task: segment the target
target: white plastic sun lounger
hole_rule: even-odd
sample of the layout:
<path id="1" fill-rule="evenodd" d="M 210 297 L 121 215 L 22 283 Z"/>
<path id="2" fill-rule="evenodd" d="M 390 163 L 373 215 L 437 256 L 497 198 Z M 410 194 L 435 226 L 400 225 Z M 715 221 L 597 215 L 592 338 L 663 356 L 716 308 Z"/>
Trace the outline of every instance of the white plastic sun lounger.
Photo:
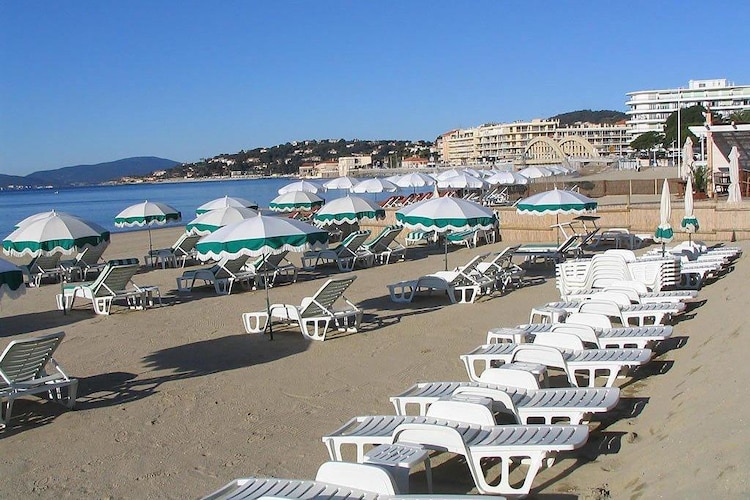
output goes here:
<path id="1" fill-rule="evenodd" d="M 507 369 L 491 368 L 484 372 L 480 378 L 482 382 L 431 382 L 417 383 L 398 395 L 390 398 L 398 415 L 408 415 L 409 408 L 417 406 L 419 415 L 426 415 L 428 407 L 435 401 L 454 398 L 471 397 L 488 398 L 493 401 L 492 411 L 513 414 L 520 423 L 528 425 L 530 420 L 542 420 L 545 425 L 564 420 L 573 425 L 586 423 L 589 414 L 606 412 L 612 409 L 619 403 L 619 388 L 550 388 L 540 389 L 535 378 L 530 373 Z M 527 375 L 525 387 L 515 387 L 520 384 L 518 374 Z"/>
<path id="2" fill-rule="evenodd" d="M 459 454 L 465 458 L 479 493 L 521 495 L 528 494 L 533 480 L 540 468 L 545 465 L 550 466 L 556 452 L 573 450 L 584 445 L 588 436 L 588 426 L 552 425 L 492 425 L 494 418 L 488 408 L 478 404 L 449 401 L 440 401 L 432 404 L 427 411 L 428 416 L 370 416 L 356 417 L 323 439 L 333 460 L 341 460 L 343 445 L 355 445 L 359 462 L 363 459 L 365 446 L 402 442 L 418 444 L 428 449 Z M 519 487 L 512 487 L 508 481 L 511 463 L 520 459 L 528 459 L 529 465 L 525 479 Z M 501 461 L 500 476 L 490 485 L 479 462 L 486 458 L 495 458 Z M 446 415 L 456 418 L 470 418 L 473 422 L 448 419 Z"/>
<path id="3" fill-rule="evenodd" d="M 248 478 L 236 479 L 210 495 L 206 496 L 201 500 L 264 500 L 279 499 L 314 500 L 483 500 L 487 498 L 477 495 L 436 495 L 430 494 L 410 495 L 397 492 L 393 479 L 386 470 L 375 465 L 343 462 L 326 462 L 320 466 L 314 481 L 306 480 L 269 478 Z M 496 497 L 500 500 L 504 497 Z"/>
<path id="4" fill-rule="evenodd" d="M 605 316 L 586 313 L 574 313 L 565 318 L 565 323 L 536 323 L 519 325 L 512 329 L 507 328 L 489 330 L 487 337 L 487 344 L 501 342 L 511 337 L 521 338 L 525 342 L 532 342 L 534 337 L 549 332 L 562 332 L 575 334 L 584 342 L 595 344 L 599 349 L 614 348 L 633 348 L 644 349 L 656 342 L 666 340 L 672 336 L 673 329 L 671 325 L 654 325 L 639 327 L 612 327 L 609 319 Z"/>
<path id="5" fill-rule="evenodd" d="M 580 312 L 581 305 L 588 301 L 597 302 L 611 302 L 619 305 L 622 318 L 628 321 L 622 326 L 629 326 L 632 320 L 637 321 L 638 326 L 645 326 L 649 320 L 651 324 L 663 324 L 670 320 L 671 316 L 681 313 L 687 308 L 683 302 L 672 303 L 668 302 L 652 303 L 633 303 L 633 300 L 637 300 L 637 294 L 623 291 L 609 291 L 588 295 L 586 300 L 578 301 L 563 301 L 547 303 L 543 308 L 563 310 L 567 313 Z"/>
<path id="6" fill-rule="evenodd" d="M 587 374 L 589 387 L 595 387 L 596 379 L 595 375 L 603 372 L 607 377 L 605 387 L 612 387 L 620 371 L 645 364 L 650 360 L 652 352 L 648 349 L 598 349 L 562 350 L 546 345 L 503 343 L 481 345 L 469 353 L 460 356 L 466 368 L 471 381 L 481 381 L 480 376 L 482 372 L 494 364 L 511 363 L 517 350 L 521 349 L 538 351 L 540 355 L 552 354 L 556 351 L 561 354 L 566 366 L 572 373 L 568 373 L 568 379 L 572 384 L 571 376 L 580 373 Z M 483 370 L 478 372 L 477 363 L 483 366 Z"/>

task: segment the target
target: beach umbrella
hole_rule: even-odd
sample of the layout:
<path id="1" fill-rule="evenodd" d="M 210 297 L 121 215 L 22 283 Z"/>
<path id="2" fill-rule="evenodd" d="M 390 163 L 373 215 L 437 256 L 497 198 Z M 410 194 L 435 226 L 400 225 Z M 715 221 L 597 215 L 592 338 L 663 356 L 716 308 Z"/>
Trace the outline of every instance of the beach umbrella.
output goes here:
<path id="1" fill-rule="evenodd" d="M 197 258 L 204 261 L 209 260 L 235 259 L 243 257 L 266 257 L 289 251 L 296 252 L 311 250 L 321 250 L 327 247 L 328 232 L 301 221 L 278 216 L 265 216 L 259 215 L 228 225 L 201 239 L 196 245 Z M 268 280 L 266 275 L 265 283 L 267 312 L 270 312 L 270 302 L 268 290 Z M 273 340 L 273 333 L 269 316 L 268 326 Z"/>
<path id="2" fill-rule="evenodd" d="M 684 215 L 680 225 L 688 234 L 690 242 L 691 240 L 691 235 L 699 229 L 699 224 L 697 219 L 694 215 L 694 208 L 691 176 L 688 175 L 685 189 L 684 206 Z"/>
<path id="3" fill-rule="evenodd" d="M 359 183 L 359 180 L 351 177 L 346 176 L 342 176 L 328 181 L 323 184 L 323 187 L 327 190 L 349 190 L 354 186 Z"/>
<path id="4" fill-rule="evenodd" d="M 526 168 L 519 171 L 518 173 L 529 179 L 534 179 L 552 176 L 552 172 L 544 167 L 531 166 Z"/>
<path id="5" fill-rule="evenodd" d="M 556 217 L 556 223 L 559 228 L 559 215 L 580 215 L 586 213 L 590 213 L 596 210 L 597 202 L 589 197 L 573 191 L 561 190 L 555 189 L 534 195 L 521 200 L 517 203 L 516 207 L 518 214 L 528 214 L 541 216 L 554 214 Z M 559 244 L 559 233 L 558 236 L 557 234 Z"/>
<path id="6" fill-rule="evenodd" d="M 26 287 L 24 283 L 24 277 L 23 272 L 19 267 L 12 263 L 3 259 L 0 259 L 0 300 L 5 295 L 12 299 L 14 299 L 25 293 Z"/>
<path id="7" fill-rule="evenodd" d="M 655 232 L 654 241 L 662 244 L 662 257 L 665 253 L 665 244 L 673 240 L 673 231 L 670 220 L 671 218 L 671 211 L 670 192 L 667 180 L 666 178 L 663 183 L 660 204 L 660 223 Z"/>
<path id="8" fill-rule="evenodd" d="M 457 169 L 453 168 L 455 169 L 450 169 L 446 171 L 435 174 L 434 175 L 435 179 L 439 181 L 442 180 L 461 174 L 463 172 L 461 169 Z"/>
<path id="9" fill-rule="evenodd" d="M 5 254 L 19 257 L 24 255 L 35 256 L 59 253 L 67 255 L 77 253 L 88 247 L 96 247 L 109 244 L 110 238 L 110 232 L 97 224 L 85 220 L 69 214 L 62 214 L 52 211 L 50 215 L 24 224 L 15 230 L 3 240 L 3 250 Z"/>
<path id="10" fill-rule="evenodd" d="M 218 198 L 203 204 L 196 209 L 196 216 L 210 211 L 227 207 L 244 208 L 248 208 L 256 210 L 258 206 L 257 202 L 248 200 L 243 198 L 224 196 L 225 197 Z"/>
<path id="11" fill-rule="evenodd" d="M 292 192 L 305 192 L 317 194 L 325 189 L 319 184 L 304 180 L 299 181 L 293 182 L 284 186 L 278 190 L 278 194 L 280 195 Z"/>
<path id="12" fill-rule="evenodd" d="M 398 222 L 409 229 L 421 231 L 433 231 L 437 233 L 446 233 L 454 231 L 465 231 L 473 229 L 489 230 L 494 228 L 498 222 L 496 214 L 490 209 L 474 202 L 456 197 L 434 197 L 402 208 L 396 212 L 396 218 Z M 448 269 L 447 252 L 447 238 L 445 244 L 445 269 Z"/>
<path id="13" fill-rule="evenodd" d="M 729 171 L 730 183 L 728 189 L 728 203 L 740 203 L 742 200 L 741 192 L 739 184 L 740 179 L 739 172 L 739 154 L 736 146 L 733 146 L 730 152 L 729 157 L 730 161 L 729 166 Z"/>
<path id="14" fill-rule="evenodd" d="M 508 172 L 497 172 L 485 179 L 489 184 L 494 185 L 525 185 L 529 183 L 529 179 L 519 173 L 507 171 Z"/>
<path id="15" fill-rule="evenodd" d="M 149 240 L 149 252 L 153 251 L 151 233 L 151 225 L 164 225 L 171 222 L 177 222 L 181 220 L 181 213 L 176 209 L 164 203 L 158 202 L 151 202 L 147 200 L 130 206 L 120 212 L 115 218 L 115 226 L 119 228 L 126 227 L 141 227 L 146 226 L 148 230 Z"/>
<path id="16" fill-rule="evenodd" d="M 359 183 L 350 189 L 351 192 L 359 194 L 370 193 L 392 192 L 397 190 L 398 186 L 391 182 L 381 178 L 374 178 L 359 182 Z"/>
<path id="17" fill-rule="evenodd" d="M 438 180 L 437 183 L 438 187 L 442 188 L 461 189 L 486 189 L 489 185 L 486 181 L 478 177 L 476 177 L 466 172 L 461 172 L 456 175 Z"/>
<path id="18" fill-rule="evenodd" d="M 385 210 L 377 204 L 364 198 L 356 196 L 348 195 L 348 196 L 332 200 L 326 204 L 319 210 L 315 214 L 313 218 L 315 222 L 322 226 L 346 224 L 355 224 L 364 219 L 370 219 L 372 220 L 385 218 Z"/>
<path id="19" fill-rule="evenodd" d="M 403 188 L 413 188 L 415 192 L 417 188 L 421 188 L 434 185 L 436 181 L 433 177 L 419 172 L 415 172 L 396 177 L 392 182 L 397 186 Z"/>
<path id="20" fill-rule="evenodd" d="M 229 224 L 256 216 L 259 213 L 251 208 L 226 206 L 222 208 L 214 209 L 201 214 L 186 225 L 186 232 L 190 234 L 202 235 L 205 236 Z"/>
<path id="21" fill-rule="evenodd" d="M 291 212 L 297 210 L 303 210 L 310 211 L 323 205 L 324 200 L 312 192 L 300 191 L 290 191 L 290 192 L 282 194 L 273 199 L 269 205 L 270 210 L 277 212 Z"/>
<path id="22" fill-rule="evenodd" d="M 684 144 L 682 156 L 682 161 L 679 168 L 679 175 L 682 180 L 689 178 L 692 171 L 693 159 L 693 142 L 691 137 L 687 137 L 687 138 Z"/>

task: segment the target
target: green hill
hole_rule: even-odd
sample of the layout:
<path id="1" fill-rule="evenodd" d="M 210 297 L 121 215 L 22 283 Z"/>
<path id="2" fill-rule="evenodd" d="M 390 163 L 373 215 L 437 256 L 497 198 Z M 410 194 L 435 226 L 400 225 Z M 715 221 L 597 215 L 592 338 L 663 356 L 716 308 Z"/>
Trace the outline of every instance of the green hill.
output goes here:
<path id="1" fill-rule="evenodd" d="M 611 110 L 600 110 L 596 111 L 590 110 L 580 110 L 556 115 L 550 118 L 552 120 L 559 120 L 560 125 L 570 125 L 581 122 L 608 124 L 616 123 L 627 119 L 627 115 L 623 112 Z"/>

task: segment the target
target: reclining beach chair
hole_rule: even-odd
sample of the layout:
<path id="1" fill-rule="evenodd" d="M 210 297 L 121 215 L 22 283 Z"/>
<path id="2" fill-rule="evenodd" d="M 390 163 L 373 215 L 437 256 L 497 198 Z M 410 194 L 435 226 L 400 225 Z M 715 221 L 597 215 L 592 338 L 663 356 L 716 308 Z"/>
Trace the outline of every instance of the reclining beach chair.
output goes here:
<path id="1" fill-rule="evenodd" d="M 100 273 L 108 263 L 102 259 L 103 252 L 107 249 L 108 243 L 104 243 L 95 247 L 86 247 L 82 252 L 78 253 L 74 259 L 70 260 L 61 260 L 60 263 L 66 281 L 74 281 L 77 279 L 86 280 L 89 273 Z"/>
<path id="2" fill-rule="evenodd" d="M 123 300 L 130 309 L 143 309 L 147 306 L 154 306 L 154 294 L 161 304 L 161 297 L 157 286 L 139 286 L 132 282 L 132 278 L 139 268 L 139 261 L 135 258 L 130 259 L 110 260 L 94 281 L 66 284 L 62 288 L 62 293 L 56 295 L 57 308 L 64 311 L 71 310 L 77 297 L 90 300 L 95 313 L 101 315 L 109 315 L 112 303 L 116 300 Z"/>
<path id="3" fill-rule="evenodd" d="M 277 499 L 284 498 L 294 500 L 400 500 L 486 500 L 486 497 L 478 495 L 410 495 L 398 489 L 393 477 L 386 469 L 377 465 L 342 462 L 325 462 L 319 467 L 315 481 L 272 478 L 244 478 L 235 480 L 201 500 L 242 500 Z"/>
<path id="4" fill-rule="evenodd" d="M 19 266 L 26 277 L 29 286 L 40 286 L 42 278 L 53 278 L 57 281 L 61 281 L 64 271 L 60 265 L 61 253 L 56 253 L 49 255 L 40 255 L 33 258 L 29 264 Z"/>
<path id="5" fill-rule="evenodd" d="M 490 330 L 487 335 L 487 344 L 508 341 L 509 338 L 515 338 L 512 333 L 517 333 L 522 342 L 532 342 L 535 336 L 542 335 L 546 332 L 562 332 L 574 334 L 584 342 L 590 343 L 600 349 L 613 348 L 634 348 L 643 349 L 648 348 L 656 342 L 662 341 L 671 337 L 673 333 L 673 327 L 669 325 L 653 325 L 638 327 L 613 327 L 609 317 L 602 314 L 584 313 L 573 313 L 565 317 L 565 323 L 537 323 L 520 325 L 511 329 L 503 328 Z"/>
<path id="6" fill-rule="evenodd" d="M 197 280 L 201 280 L 204 285 L 213 284 L 218 295 L 230 295 L 235 282 L 239 283 L 246 288 L 250 288 L 256 277 L 255 273 L 244 269 L 248 258 L 244 256 L 236 259 L 224 259 L 209 268 L 185 271 L 181 276 L 176 278 L 178 292 L 191 292 Z"/>
<path id="7" fill-rule="evenodd" d="M 184 269 L 187 259 L 195 257 L 195 246 L 202 236 L 193 234 L 182 233 L 178 239 L 170 248 L 150 250 L 148 255 L 144 257 L 145 264 L 156 267 L 160 262 L 163 269 L 170 265 L 176 268 L 179 261 L 181 262 L 180 267 Z"/>
<path id="8" fill-rule="evenodd" d="M 436 243 L 437 239 L 437 234 L 433 231 L 412 231 L 407 234 L 405 240 L 405 244 L 407 247 L 416 245 L 421 243 L 432 244 Z"/>
<path id="9" fill-rule="evenodd" d="M 449 232 L 443 236 L 450 245 L 464 246 L 469 249 L 478 245 L 478 229 L 472 229 L 465 231 Z"/>
<path id="10" fill-rule="evenodd" d="M 488 398 L 492 400 L 492 409 L 494 413 L 512 414 L 521 424 L 540 423 L 550 424 L 565 421 L 573 425 L 586 423 L 590 414 L 607 412 L 617 406 L 620 392 L 618 388 L 539 388 L 538 381 L 530 372 L 509 369 L 491 368 L 482 373 L 481 382 L 435 382 L 417 383 L 399 395 L 389 398 L 396 410 L 396 415 L 408 415 L 409 408 L 417 406 L 419 415 L 425 415 L 429 406 L 437 400 L 471 398 Z"/>
<path id="11" fill-rule="evenodd" d="M 473 303 L 477 297 L 491 292 L 494 288 L 494 277 L 489 277 L 476 272 L 477 265 L 487 258 L 488 254 L 482 254 L 474 257 L 466 265 L 451 271 L 439 271 L 433 274 L 425 275 L 413 280 L 403 281 L 393 284 L 387 285 L 391 301 L 406 303 L 411 302 L 416 294 L 424 292 L 430 293 L 435 290 L 446 292 L 452 304 L 459 303 Z"/>
<path id="12" fill-rule="evenodd" d="M 556 264 L 565 260 L 567 254 L 573 253 L 579 256 L 582 249 L 580 242 L 580 236 L 574 233 L 559 245 L 551 244 L 534 243 L 521 245 L 514 253 L 514 255 L 523 257 L 525 263 L 536 263 L 540 261 Z"/>
<path id="13" fill-rule="evenodd" d="M 243 313 L 242 318 L 243 324 L 247 333 L 264 333 L 268 322 L 278 321 L 284 323 L 296 323 L 304 336 L 312 340 L 324 341 L 330 325 L 333 324 L 339 332 L 357 332 L 360 326 L 363 311 L 345 297 L 344 293 L 357 277 L 351 277 L 327 280 L 313 296 L 304 298 L 299 306 L 288 304 L 271 304 L 269 311 Z M 334 304 L 341 298 L 346 304 L 345 308 L 335 308 Z"/>
<path id="14" fill-rule="evenodd" d="M 267 275 L 269 286 L 273 286 L 278 278 L 288 279 L 292 282 L 296 282 L 298 275 L 298 268 L 286 258 L 288 250 L 280 253 L 261 256 L 253 261 L 247 261 L 245 268 L 248 272 L 255 273 L 258 286 L 262 286 Z"/>
<path id="15" fill-rule="evenodd" d="M 551 336 L 535 339 L 533 344 L 498 343 L 481 345 L 469 353 L 461 356 L 471 381 L 481 381 L 480 376 L 483 371 L 499 363 L 512 363 L 518 361 L 517 351 L 524 351 L 522 363 L 535 363 L 548 366 L 554 366 L 564 370 L 561 366 L 547 364 L 546 359 L 555 360 L 560 354 L 568 370 L 566 374 L 571 385 L 578 386 L 576 373 L 588 374 L 588 387 L 596 387 L 596 376 L 603 372 L 607 378 L 604 387 L 612 387 L 620 371 L 646 364 L 650 360 L 652 352 L 648 349 L 584 349 L 580 339 L 573 345 L 579 349 L 568 348 L 561 350 L 547 344 L 553 340 Z M 481 365 L 484 370 L 478 370 L 477 364 Z M 558 337 L 566 334 L 558 334 Z M 566 337 L 565 340 L 573 340 Z"/>
<path id="16" fill-rule="evenodd" d="M 578 301 L 565 301 L 551 302 L 540 308 L 533 308 L 529 322 L 533 324 L 535 314 L 549 310 L 562 310 L 569 314 L 576 312 L 587 312 L 581 310 L 581 305 L 587 302 L 608 302 L 617 304 L 620 310 L 620 319 L 625 321 L 621 326 L 630 326 L 633 320 L 638 326 L 666 324 L 672 317 L 685 311 L 687 305 L 682 302 L 662 302 L 640 303 L 638 294 L 631 290 L 621 289 L 616 291 L 602 291 L 586 296 L 584 300 Z"/>
<path id="17" fill-rule="evenodd" d="M 402 442 L 419 445 L 427 449 L 460 455 L 464 457 L 476 487 L 479 493 L 501 495 L 528 495 L 536 474 L 542 467 L 551 465 L 557 452 L 573 450 L 584 445 L 588 437 L 588 428 L 584 426 L 558 425 L 495 425 L 494 416 L 488 408 L 480 404 L 455 401 L 437 401 L 427 409 L 427 416 L 368 416 L 356 417 L 323 439 L 332 460 L 342 461 L 342 446 L 355 445 L 357 453 L 357 461 L 362 462 L 364 458 L 364 448 L 369 445 L 397 444 Z M 510 465 L 524 459 L 529 464 L 524 481 L 516 487 L 510 484 Z M 481 465 L 482 459 L 500 459 L 500 477 L 489 482 Z"/>
<path id="18" fill-rule="evenodd" d="M 78 380 L 74 378 L 70 378 L 52 356 L 64 337 L 64 333 L 60 332 L 38 337 L 11 341 L 0 356 L 0 401 L 2 405 L 0 409 L 0 429 L 5 428 L 10 421 L 14 400 L 27 395 L 42 394 L 47 394 L 50 399 L 61 402 L 65 399 L 67 408 L 73 408 L 75 404 Z M 51 365 L 52 370 L 49 374 L 46 370 L 47 364 Z M 67 395 L 63 399 L 63 389 L 66 389 Z"/>
<path id="19" fill-rule="evenodd" d="M 363 255 L 371 254 L 376 262 L 383 264 L 389 264 L 392 257 L 396 260 L 405 259 L 405 247 L 395 239 L 400 233 L 403 227 L 391 225 L 386 227 L 373 239 L 362 244 L 359 252 Z"/>
<path id="20" fill-rule="evenodd" d="M 491 260 L 478 263 L 475 270 L 480 274 L 489 277 L 493 277 L 495 281 L 495 289 L 503 292 L 509 288 L 521 286 L 526 272 L 526 271 L 511 261 L 514 254 L 519 245 L 505 247 L 503 251 L 497 253 Z"/>
<path id="21" fill-rule="evenodd" d="M 352 271 L 357 263 L 361 263 L 366 267 L 371 267 L 374 263 L 374 257 L 371 255 L 365 255 L 358 253 L 360 248 L 370 235 L 370 230 L 364 231 L 356 231 L 351 233 L 336 247 L 318 251 L 313 251 L 305 252 L 302 257 L 302 268 L 309 271 L 314 270 L 320 265 L 335 263 L 340 271 Z"/>

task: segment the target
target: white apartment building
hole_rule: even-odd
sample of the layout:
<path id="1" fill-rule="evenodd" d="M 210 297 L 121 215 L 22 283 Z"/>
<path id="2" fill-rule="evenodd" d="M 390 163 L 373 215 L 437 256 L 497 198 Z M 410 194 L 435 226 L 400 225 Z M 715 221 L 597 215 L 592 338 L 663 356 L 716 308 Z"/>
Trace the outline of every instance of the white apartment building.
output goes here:
<path id="1" fill-rule="evenodd" d="M 628 99 L 626 103 L 629 109 L 626 113 L 629 117 L 627 124 L 629 128 L 629 140 L 631 141 L 643 133 L 653 131 L 661 133 L 668 117 L 679 108 L 683 109 L 699 104 L 707 109 L 725 116 L 736 112 L 750 109 L 750 85 L 736 85 L 725 79 L 712 79 L 708 80 L 690 80 L 687 88 L 636 91 L 627 93 Z"/>
<path id="2" fill-rule="evenodd" d="M 372 165 L 372 155 L 356 155 L 358 156 L 340 157 L 338 159 L 338 171 L 340 176 L 346 176 L 353 170 L 361 168 L 370 168 Z"/>
<path id="3" fill-rule="evenodd" d="M 610 155 L 616 156 L 625 154 L 629 144 L 627 130 L 625 123 L 611 125 L 582 123 L 561 127 L 558 120 L 535 119 L 530 121 L 501 124 L 494 123 L 486 124 L 470 129 L 458 129 L 447 132 L 438 137 L 436 147 L 441 163 L 457 166 L 487 162 L 510 161 L 519 161 L 523 158 L 526 163 L 560 163 L 565 156 L 592 158 Z"/>

